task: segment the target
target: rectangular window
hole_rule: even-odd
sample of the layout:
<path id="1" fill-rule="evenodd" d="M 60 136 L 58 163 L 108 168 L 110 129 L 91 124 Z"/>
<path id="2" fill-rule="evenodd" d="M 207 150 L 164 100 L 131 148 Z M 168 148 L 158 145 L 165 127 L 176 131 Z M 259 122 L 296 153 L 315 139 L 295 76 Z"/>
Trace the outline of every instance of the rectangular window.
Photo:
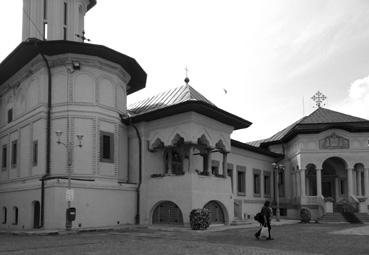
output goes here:
<path id="1" fill-rule="evenodd" d="M 8 208 L 4 207 L 2 208 L 3 218 L 2 224 L 6 224 L 7 222 L 7 209 Z"/>
<path id="2" fill-rule="evenodd" d="M 268 172 L 264 172 L 264 196 L 270 196 L 271 194 L 271 182 L 270 173 Z"/>
<path id="3" fill-rule="evenodd" d="M 13 140 L 15 141 L 12 141 L 12 145 L 11 158 L 11 166 L 12 168 L 16 168 L 17 166 L 17 140 Z"/>
<path id="4" fill-rule="evenodd" d="M 100 161 L 102 162 L 113 163 L 114 161 L 114 135 L 115 134 L 102 131 L 100 131 Z"/>
<path id="5" fill-rule="evenodd" d="M 238 195 L 246 195 L 246 168 L 242 166 L 237 166 L 237 189 Z"/>
<path id="6" fill-rule="evenodd" d="M 33 144 L 33 151 L 32 160 L 33 166 L 37 166 L 38 162 L 38 141 L 34 141 Z"/>
<path id="7" fill-rule="evenodd" d="M 7 145 L 3 145 L 2 150 L 2 170 L 6 170 L 7 166 Z"/>
<path id="8" fill-rule="evenodd" d="M 253 180 L 254 188 L 254 195 L 259 196 L 261 195 L 261 171 L 256 169 L 254 169 L 253 178 L 254 176 Z"/>
<path id="9" fill-rule="evenodd" d="M 8 110 L 8 122 L 9 124 L 12 120 L 13 122 L 13 109 L 12 108 Z"/>

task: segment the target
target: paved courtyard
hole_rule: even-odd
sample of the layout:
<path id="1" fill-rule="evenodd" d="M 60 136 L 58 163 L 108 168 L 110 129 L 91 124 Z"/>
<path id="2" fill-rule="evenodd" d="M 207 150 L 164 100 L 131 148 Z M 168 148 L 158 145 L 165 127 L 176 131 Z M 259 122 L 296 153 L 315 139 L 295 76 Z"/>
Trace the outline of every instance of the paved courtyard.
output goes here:
<path id="1" fill-rule="evenodd" d="M 128 228 L 120 230 L 69 234 L 49 235 L 44 236 L 36 235 L 18 235 L 0 234 L 0 254 L 123 254 L 127 255 L 148 254 L 172 255 L 195 254 L 209 254 L 213 255 L 228 254 L 234 255 L 247 254 L 257 255 L 262 254 L 304 254 L 308 255 L 315 254 L 333 254 L 337 255 L 344 254 L 369 254 L 369 225 L 358 225 L 340 224 L 336 225 L 318 224 L 295 224 L 291 225 L 274 226 L 273 231 L 275 240 L 270 241 L 262 240 L 256 240 L 253 235 L 256 230 L 255 225 L 244 228 L 220 229 L 222 231 L 193 231 L 163 227 L 159 228 Z"/>

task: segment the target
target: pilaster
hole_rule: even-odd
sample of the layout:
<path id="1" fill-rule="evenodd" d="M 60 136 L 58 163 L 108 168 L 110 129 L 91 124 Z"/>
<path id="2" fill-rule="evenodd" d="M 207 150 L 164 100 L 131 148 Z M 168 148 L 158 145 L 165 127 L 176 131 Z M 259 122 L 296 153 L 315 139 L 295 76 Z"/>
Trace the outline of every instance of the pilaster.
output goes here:
<path id="1" fill-rule="evenodd" d="M 317 195 L 319 198 L 322 194 L 322 186 L 321 175 L 322 169 L 316 169 L 317 186 Z"/>

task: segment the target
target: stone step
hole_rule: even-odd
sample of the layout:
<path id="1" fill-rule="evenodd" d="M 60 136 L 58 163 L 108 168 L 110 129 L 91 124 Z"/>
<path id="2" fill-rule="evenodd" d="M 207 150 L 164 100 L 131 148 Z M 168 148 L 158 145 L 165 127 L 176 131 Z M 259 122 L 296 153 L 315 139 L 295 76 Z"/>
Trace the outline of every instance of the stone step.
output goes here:
<path id="1" fill-rule="evenodd" d="M 318 221 L 322 223 L 336 223 L 340 222 L 357 223 L 369 223 L 369 214 L 365 213 L 349 213 L 351 212 L 340 213 L 334 212 L 336 213 L 328 213 L 322 216 Z"/>
<path id="2" fill-rule="evenodd" d="M 229 224 L 232 225 L 247 225 L 252 223 L 252 221 L 248 220 L 239 219 L 235 219 Z"/>

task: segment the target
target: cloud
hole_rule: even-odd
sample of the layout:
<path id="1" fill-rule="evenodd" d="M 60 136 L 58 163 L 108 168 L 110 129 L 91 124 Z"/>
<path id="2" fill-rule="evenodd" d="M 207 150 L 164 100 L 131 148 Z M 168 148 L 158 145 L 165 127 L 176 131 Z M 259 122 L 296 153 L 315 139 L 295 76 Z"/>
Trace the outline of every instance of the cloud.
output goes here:
<path id="1" fill-rule="evenodd" d="M 369 106 L 369 76 L 362 78 L 356 80 L 352 82 L 348 91 L 348 95 L 341 105 L 337 105 L 335 108 L 344 113 L 363 118 L 369 119 L 369 110 L 368 112 Z"/>
<path id="2" fill-rule="evenodd" d="M 369 74 L 367 77 L 360 79 L 355 80 L 351 85 L 349 91 L 349 99 L 354 100 L 362 100 L 368 97 L 369 93 Z"/>

